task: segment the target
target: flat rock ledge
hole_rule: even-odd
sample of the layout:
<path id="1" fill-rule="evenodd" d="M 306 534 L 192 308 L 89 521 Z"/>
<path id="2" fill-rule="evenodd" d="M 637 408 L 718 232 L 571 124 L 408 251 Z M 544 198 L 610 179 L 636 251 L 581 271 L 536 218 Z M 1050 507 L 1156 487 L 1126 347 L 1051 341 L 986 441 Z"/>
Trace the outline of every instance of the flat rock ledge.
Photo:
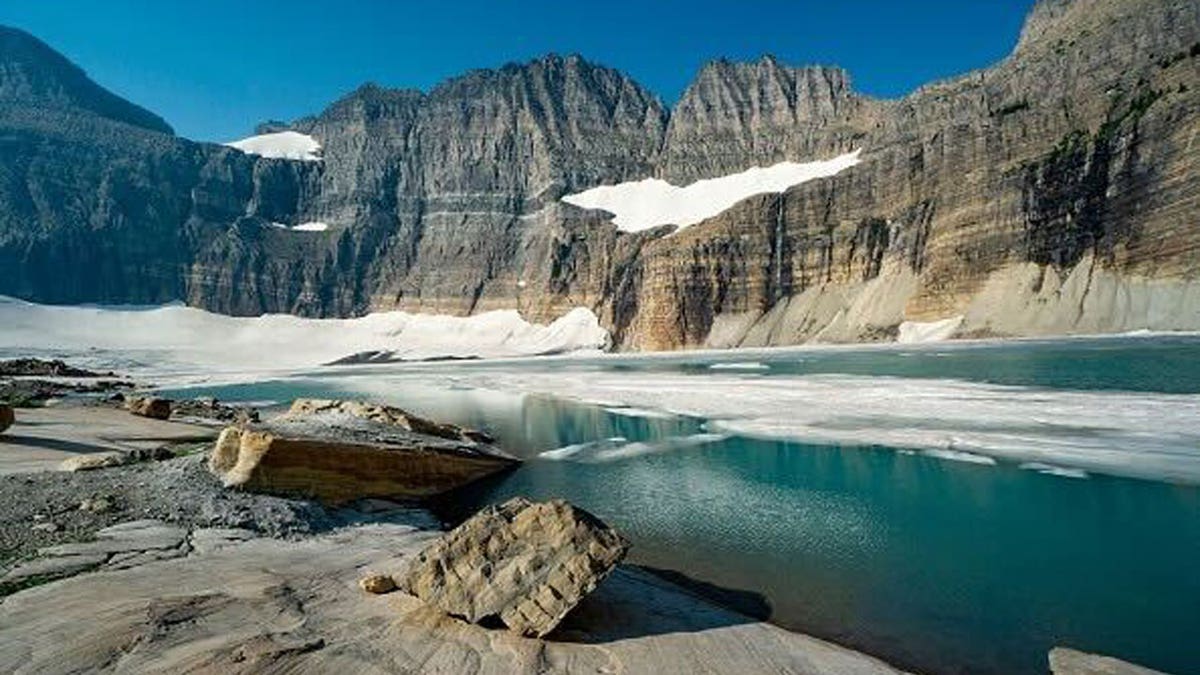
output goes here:
<path id="1" fill-rule="evenodd" d="M 69 576 L 95 569 L 119 570 L 138 566 L 150 562 L 184 557 L 190 553 L 218 550 L 225 545 L 255 538 L 257 534 L 249 530 L 234 528 L 198 528 L 192 531 L 157 520 L 139 520 L 121 523 L 99 530 L 94 541 L 62 544 L 40 549 L 36 558 L 18 565 L 0 578 L 0 587 L 18 587 L 26 583 Z"/>
<path id="2" fill-rule="evenodd" d="M 1126 662 L 1112 657 L 1087 653 L 1064 647 L 1055 647 L 1049 654 L 1049 663 L 1051 672 L 1055 675 L 1168 675 L 1162 672 Z"/>
<path id="3" fill-rule="evenodd" d="M 538 504 L 519 497 L 500 505 L 486 508 L 420 552 L 398 585 L 404 590 L 451 615 L 485 625 L 499 621 L 512 632 L 529 637 L 541 637 L 551 632 L 578 603 L 610 574 L 630 546 L 622 536 L 590 514 L 559 499 Z"/>
<path id="4" fill-rule="evenodd" d="M 192 550 L 185 555 L 147 561 L 142 553 L 173 552 L 176 547 L 139 550 L 146 543 L 166 547 L 181 537 L 158 522 L 119 527 L 107 541 L 141 539 L 142 544 L 122 546 L 122 552 L 95 552 L 106 559 L 96 570 L 21 590 L 0 601 L 0 672 L 19 674 L 74 672 L 121 673 L 203 672 L 224 673 L 472 673 L 476 675 L 545 675 L 549 673 L 803 673 L 807 675 L 896 675 L 900 672 L 877 659 L 810 637 L 752 620 L 707 602 L 640 569 L 621 566 L 561 623 L 561 641 L 528 638 L 458 620 L 401 591 L 372 596 L 357 584 L 366 572 L 395 576 L 439 533 L 401 525 L 368 523 L 297 540 L 250 537 L 241 532 L 194 530 L 180 541 Z M 106 562 L 124 554 L 132 555 L 123 569 Z"/>
<path id="5" fill-rule="evenodd" d="M 396 408 L 366 403 L 302 399 L 295 402 L 289 412 L 265 423 L 231 426 L 223 430 L 210 457 L 209 469 L 219 476 L 225 486 L 266 493 L 313 498 L 329 504 L 343 504 L 360 498 L 377 497 L 412 500 L 429 498 L 517 464 L 518 460 L 496 448 L 486 434 L 427 421 Z"/>

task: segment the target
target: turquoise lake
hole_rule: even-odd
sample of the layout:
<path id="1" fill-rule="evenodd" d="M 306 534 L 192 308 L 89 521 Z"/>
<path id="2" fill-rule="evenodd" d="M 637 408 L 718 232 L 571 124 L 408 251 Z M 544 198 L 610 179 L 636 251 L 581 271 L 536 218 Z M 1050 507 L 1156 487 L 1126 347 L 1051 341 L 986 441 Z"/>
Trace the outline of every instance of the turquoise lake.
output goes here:
<path id="1" fill-rule="evenodd" d="M 390 402 L 424 415 L 487 429 L 510 451 L 528 460 L 517 470 L 464 491 L 438 508 L 447 522 L 513 495 L 567 498 L 620 528 L 633 542 L 631 562 L 683 573 L 774 622 L 866 651 L 900 666 L 927 673 L 1045 673 L 1047 651 L 1056 644 L 1109 654 L 1181 675 L 1200 671 L 1200 490 L 1190 478 L 1200 460 L 1200 337 L 1162 336 L 875 348 L 842 348 L 325 368 L 284 378 L 172 391 L 231 400 L 284 403 L 297 396 L 362 397 Z M 737 415 L 665 414 L 660 409 L 720 410 L 726 401 Z M 761 404 L 774 416 L 745 423 L 745 407 Z M 1051 450 L 1038 462 L 1027 461 L 1040 444 Z M 560 381 L 572 399 L 548 395 Z M 876 442 L 912 438 L 915 445 Z M 656 394 L 654 382 L 671 384 Z"/>

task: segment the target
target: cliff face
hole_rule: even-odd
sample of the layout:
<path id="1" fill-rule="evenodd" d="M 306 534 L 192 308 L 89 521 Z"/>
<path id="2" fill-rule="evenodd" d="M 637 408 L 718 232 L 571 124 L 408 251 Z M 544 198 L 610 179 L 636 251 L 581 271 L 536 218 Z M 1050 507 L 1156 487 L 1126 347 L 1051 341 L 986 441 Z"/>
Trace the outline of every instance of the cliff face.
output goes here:
<path id="1" fill-rule="evenodd" d="M 647 246 L 640 257 L 643 310 L 622 333 L 625 344 L 641 348 L 789 344 L 815 339 L 834 341 L 885 339 L 895 335 L 898 323 L 965 316 L 960 335 L 1012 335 L 1200 327 L 1200 231 L 1195 216 L 1200 200 L 1200 174 L 1192 155 L 1200 128 L 1200 10 L 1195 2 L 1076 1 L 1039 4 L 1013 56 L 990 69 L 924 88 L 901 100 L 877 105 L 870 114 L 878 123 L 861 138 L 862 164 L 831 179 L 802 185 L 778 197 L 756 197 L 706 223 Z"/>
<path id="2" fill-rule="evenodd" d="M 1195 0 L 1046 0 L 1035 7 L 1013 55 L 991 68 L 927 87 L 897 101 L 877 101 L 853 93 L 846 73 L 832 67 L 787 68 L 768 58 L 749 64 L 717 62 L 704 67 L 672 112 L 626 76 L 575 57 L 554 57 L 465 75 L 425 93 L 364 86 L 317 115 L 283 126 L 314 136 L 322 145 L 323 162 L 273 160 L 176 138 L 159 119 L 102 91 L 64 59 L 19 31 L 0 31 L 0 266 L 0 293 L 53 302 L 155 302 L 178 298 L 217 312 L 349 315 L 389 308 L 461 314 L 516 306 L 527 318 L 544 322 L 579 304 L 594 309 L 625 349 L 890 339 L 901 322 L 963 316 L 960 335 L 1013 335 L 1144 328 L 1200 328 L 1200 169 L 1192 159 L 1200 126 L 1200 7 Z M 861 164 L 832 178 L 805 183 L 781 195 L 759 195 L 684 231 L 617 232 L 606 214 L 565 205 L 558 198 L 593 186 L 656 176 L 681 184 L 777 162 L 819 159 L 862 148 Z M 328 232 L 295 232 L 271 225 L 326 221 Z"/>

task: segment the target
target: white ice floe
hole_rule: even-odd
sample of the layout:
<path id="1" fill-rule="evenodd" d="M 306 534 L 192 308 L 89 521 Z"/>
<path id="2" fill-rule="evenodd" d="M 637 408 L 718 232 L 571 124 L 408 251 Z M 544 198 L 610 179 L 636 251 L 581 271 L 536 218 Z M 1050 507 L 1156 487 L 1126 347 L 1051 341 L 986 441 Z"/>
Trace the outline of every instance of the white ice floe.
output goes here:
<path id="1" fill-rule="evenodd" d="M 615 407 L 606 407 L 605 410 L 610 413 L 627 417 L 654 419 L 668 419 L 676 416 L 669 413 L 659 410 L 644 408 L 628 407 L 619 406 Z"/>
<path id="2" fill-rule="evenodd" d="M 1086 479 L 1088 476 L 1087 472 L 1080 469 L 1076 469 L 1056 466 L 1039 462 L 1028 462 L 1020 464 L 1018 468 L 1025 470 L 1030 470 L 1047 475 L 1079 479 Z"/>
<path id="3" fill-rule="evenodd" d="M 613 223 L 622 231 L 634 232 L 670 224 L 683 228 L 717 215 L 749 196 L 767 193 L 779 193 L 805 182 L 834 175 L 859 163 L 859 150 L 827 160 L 801 163 L 784 162 L 768 167 L 755 167 L 740 173 L 697 181 L 684 187 L 675 186 L 663 180 L 653 178 L 598 187 L 562 197 L 562 201 L 583 208 L 604 210 L 614 215 Z"/>
<path id="4" fill-rule="evenodd" d="M 726 440 L 729 436 L 725 434 L 701 433 L 685 436 L 671 437 L 658 440 L 641 442 L 627 442 L 624 438 L 616 437 L 593 442 L 571 445 L 541 453 L 539 457 L 544 459 L 585 463 L 605 463 L 647 455 L 698 447 Z"/>
<path id="5" fill-rule="evenodd" d="M 922 452 L 927 456 L 947 460 L 986 465 L 995 465 L 997 461 L 993 458 L 988 456 L 960 450 L 948 449 L 927 449 Z"/>
<path id="6" fill-rule="evenodd" d="M 279 132 L 252 136 L 225 144 L 243 152 L 269 158 L 277 158 L 308 161 L 320 161 L 321 145 L 311 136 L 293 131 Z"/>
<path id="7" fill-rule="evenodd" d="M 951 338 L 961 325 L 963 321 L 962 315 L 942 320 L 930 322 L 919 322 L 905 321 L 900 324 L 897 339 L 897 343 L 911 344 L 935 342 L 947 340 Z"/>
<path id="8" fill-rule="evenodd" d="M 709 369 L 714 370 L 745 371 L 766 371 L 770 369 L 769 365 L 759 362 L 730 362 L 726 363 L 715 363 L 709 366 Z"/>
<path id="9" fill-rule="evenodd" d="M 392 353 L 396 358 L 412 360 L 436 358 L 504 358 L 601 349 L 608 343 L 608 335 L 590 310 L 578 307 L 548 325 L 529 324 L 514 310 L 494 311 L 468 317 L 385 312 L 349 319 L 312 319 L 286 315 L 230 317 L 178 305 L 141 308 L 46 306 L 0 297 L 0 350 L 42 349 L 82 353 L 101 351 L 120 354 L 152 372 L 184 368 L 213 373 L 250 373 L 311 367 L 357 353 L 378 351 Z"/>
<path id="10" fill-rule="evenodd" d="M 880 446 L 915 449 L 945 459 L 1038 463 L 1066 471 L 1101 473 L 1200 484 L 1200 396 L 1114 391 L 1083 391 L 995 385 L 952 380 L 832 375 L 749 377 L 717 371 L 698 373 L 522 370 L 518 372 L 490 371 L 456 373 L 457 385 L 546 394 L 590 402 L 657 409 L 676 414 L 709 419 L 708 429 L 715 432 L 845 446 Z"/>

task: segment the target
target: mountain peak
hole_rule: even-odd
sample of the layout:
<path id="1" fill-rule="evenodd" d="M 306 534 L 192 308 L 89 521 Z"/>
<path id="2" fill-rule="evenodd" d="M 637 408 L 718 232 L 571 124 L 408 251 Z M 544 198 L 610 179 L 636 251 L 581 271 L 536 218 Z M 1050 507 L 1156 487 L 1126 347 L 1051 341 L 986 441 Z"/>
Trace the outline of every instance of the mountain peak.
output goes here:
<path id="1" fill-rule="evenodd" d="M 35 37 L 20 29 L 0 25 L 0 102 L 43 108 L 83 110 L 105 118 L 167 134 L 173 134 L 173 129 L 160 117 L 108 91 L 90 79 L 85 72 L 65 57 Z"/>

